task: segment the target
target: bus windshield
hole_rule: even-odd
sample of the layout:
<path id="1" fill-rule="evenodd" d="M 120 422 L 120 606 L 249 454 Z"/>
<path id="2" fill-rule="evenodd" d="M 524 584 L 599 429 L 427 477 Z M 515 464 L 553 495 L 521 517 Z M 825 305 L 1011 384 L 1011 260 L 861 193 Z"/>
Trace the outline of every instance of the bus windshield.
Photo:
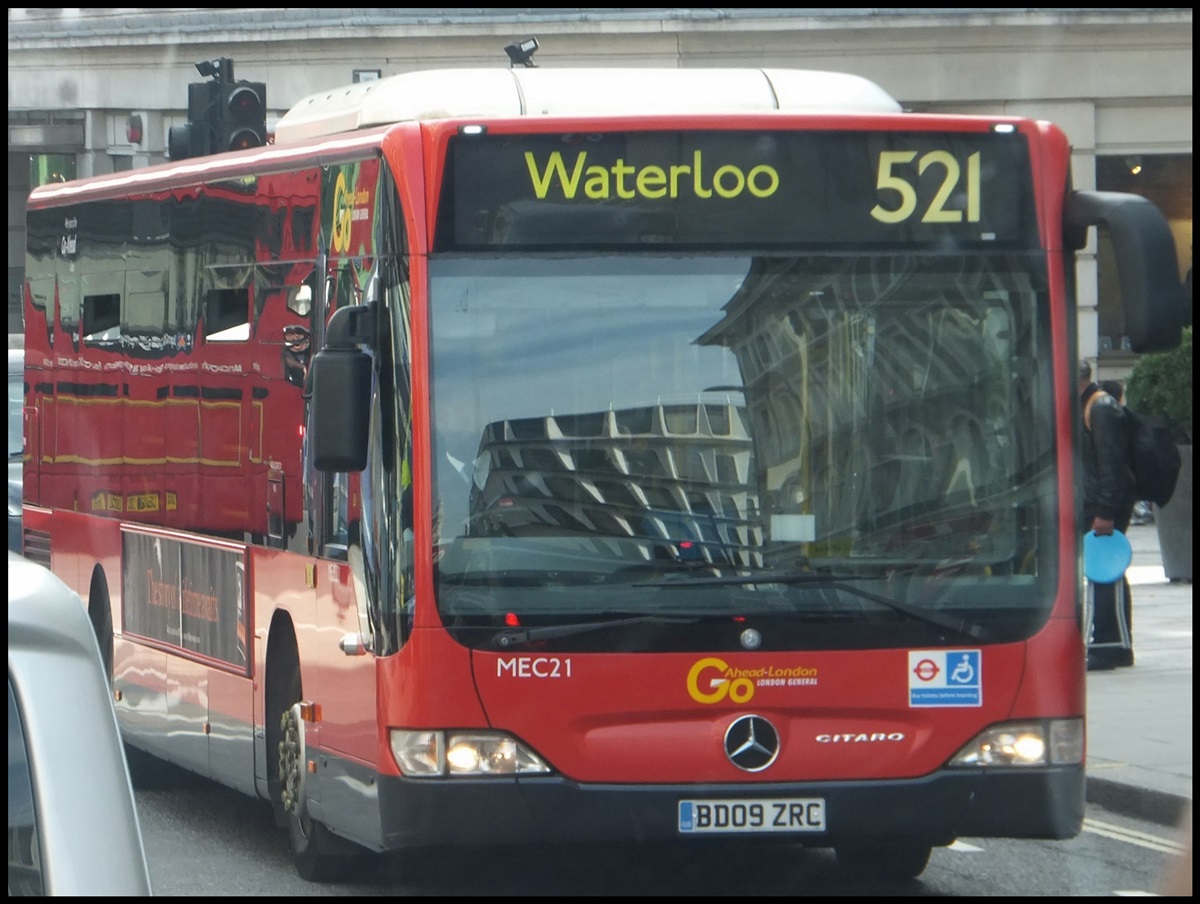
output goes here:
<path id="1" fill-rule="evenodd" d="M 767 619 L 798 648 L 913 645 L 944 637 L 949 615 L 980 629 L 975 638 L 1010 641 L 1028 636 L 1045 622 L 1054 599 L 1057 503 L 1049 369 L 1036 363 L 1050 356 L 1044 261 L 1035 254 L 660 255 L 643 252 L 605 255 L 442 255 L 429 263 L 436 596 L 443 619 L 484 643 L 503 624 L 559 626 L 647 616 L 699 624 L 726 617 Z"/>

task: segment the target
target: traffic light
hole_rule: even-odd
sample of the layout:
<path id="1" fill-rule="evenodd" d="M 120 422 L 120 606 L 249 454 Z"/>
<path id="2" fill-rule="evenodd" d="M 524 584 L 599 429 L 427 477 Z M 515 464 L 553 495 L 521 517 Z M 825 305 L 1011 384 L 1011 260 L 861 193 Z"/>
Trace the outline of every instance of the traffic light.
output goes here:
<path id="1" fill-rule="evenodd" d="M 195 69 L 208 81 L 188 84 L 188 122 L 171 128 L 168 135 L 169 156 L 173 160 L 258 147 L 266 145 L 266 87 L 262 82 L 233 81 L 233 60 L 225 57 L 198 62 Z"/>
<path id="2" fill-rule="evenodd" d="M 215 142 L 212 152 L 239 150 L 263 146 L 266 142 L 266 92 L 264 82 L 211 82 L 217 92 Z"/>
<path id="3" fill-rule="evenodd" d="M 168 136 L 168 153 L 171 160 L 178 160 L 210 154 L 216 152 L 214 127 L 220 84 L 214 81 L 194 82 L 188 85 L 188 123 L 171 127 Z"/>

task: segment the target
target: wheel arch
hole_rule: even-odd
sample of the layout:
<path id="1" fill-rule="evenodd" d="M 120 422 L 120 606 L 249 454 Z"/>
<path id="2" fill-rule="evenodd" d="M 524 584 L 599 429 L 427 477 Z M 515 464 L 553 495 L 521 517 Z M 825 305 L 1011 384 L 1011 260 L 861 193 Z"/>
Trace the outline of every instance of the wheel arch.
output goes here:
<path id="1" fill-rule="evenodd" d="M 270 801 L 279 827 L 287 826 L 286 817 L 281 800 L 277 748 L 279 729 L 275 716 L 283 707 L 282 697 L 289 691 L 291 671 L 299 668 L 299 654 L 295 627 L 289 613 L 281 608 L 273 614 L 268 631 L 263 670 L 263 754 L 266 798 Z"/>
<path id="2" fill-rule="evenodd" d="M 88 597 L 85 604 L 88 617 L 98 644 L 105 673 L 111 685 L 113 678 L 114 642 L 113 638 L 114 630 L 111 601 L 107 577 L 102 564 L 98 563 L 93 566 L 89 582 Z"/>

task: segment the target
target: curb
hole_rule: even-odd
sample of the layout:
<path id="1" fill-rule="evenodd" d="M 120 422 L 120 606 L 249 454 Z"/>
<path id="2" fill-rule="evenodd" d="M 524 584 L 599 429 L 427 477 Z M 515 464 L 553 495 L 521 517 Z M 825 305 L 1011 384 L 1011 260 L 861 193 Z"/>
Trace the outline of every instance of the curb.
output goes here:
<path id="1" fill-rule="evenodd" d="M 1166 826 L 1177 826 L 1191 803 L 1190 799 L 1183 796 L 1115 781 L 1088 776 L 1086 780 L 1086 803 L 1097 805 L 1117 814 Z"/>

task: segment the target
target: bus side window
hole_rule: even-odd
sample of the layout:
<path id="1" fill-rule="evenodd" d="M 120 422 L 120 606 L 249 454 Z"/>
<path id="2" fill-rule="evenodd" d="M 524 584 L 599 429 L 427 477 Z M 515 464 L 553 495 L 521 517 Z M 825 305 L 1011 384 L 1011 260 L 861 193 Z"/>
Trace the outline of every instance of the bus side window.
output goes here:
<path id="1" fill-rule="evenodd" d="M 120 338 L 120 306 L 121 296 L 117 293 L 86 295 L 83 300 L 83 317 L 84 341 L 90 343 L 101 343 L 112 342 Z"/>
<path id="2" fill-rule="evenodd" d="M 245 341 L 249 339 L 249 294 L 246 288 L 238 289 L 209 289 L 205 301 L 205 342 L 217 342 Z"/>

